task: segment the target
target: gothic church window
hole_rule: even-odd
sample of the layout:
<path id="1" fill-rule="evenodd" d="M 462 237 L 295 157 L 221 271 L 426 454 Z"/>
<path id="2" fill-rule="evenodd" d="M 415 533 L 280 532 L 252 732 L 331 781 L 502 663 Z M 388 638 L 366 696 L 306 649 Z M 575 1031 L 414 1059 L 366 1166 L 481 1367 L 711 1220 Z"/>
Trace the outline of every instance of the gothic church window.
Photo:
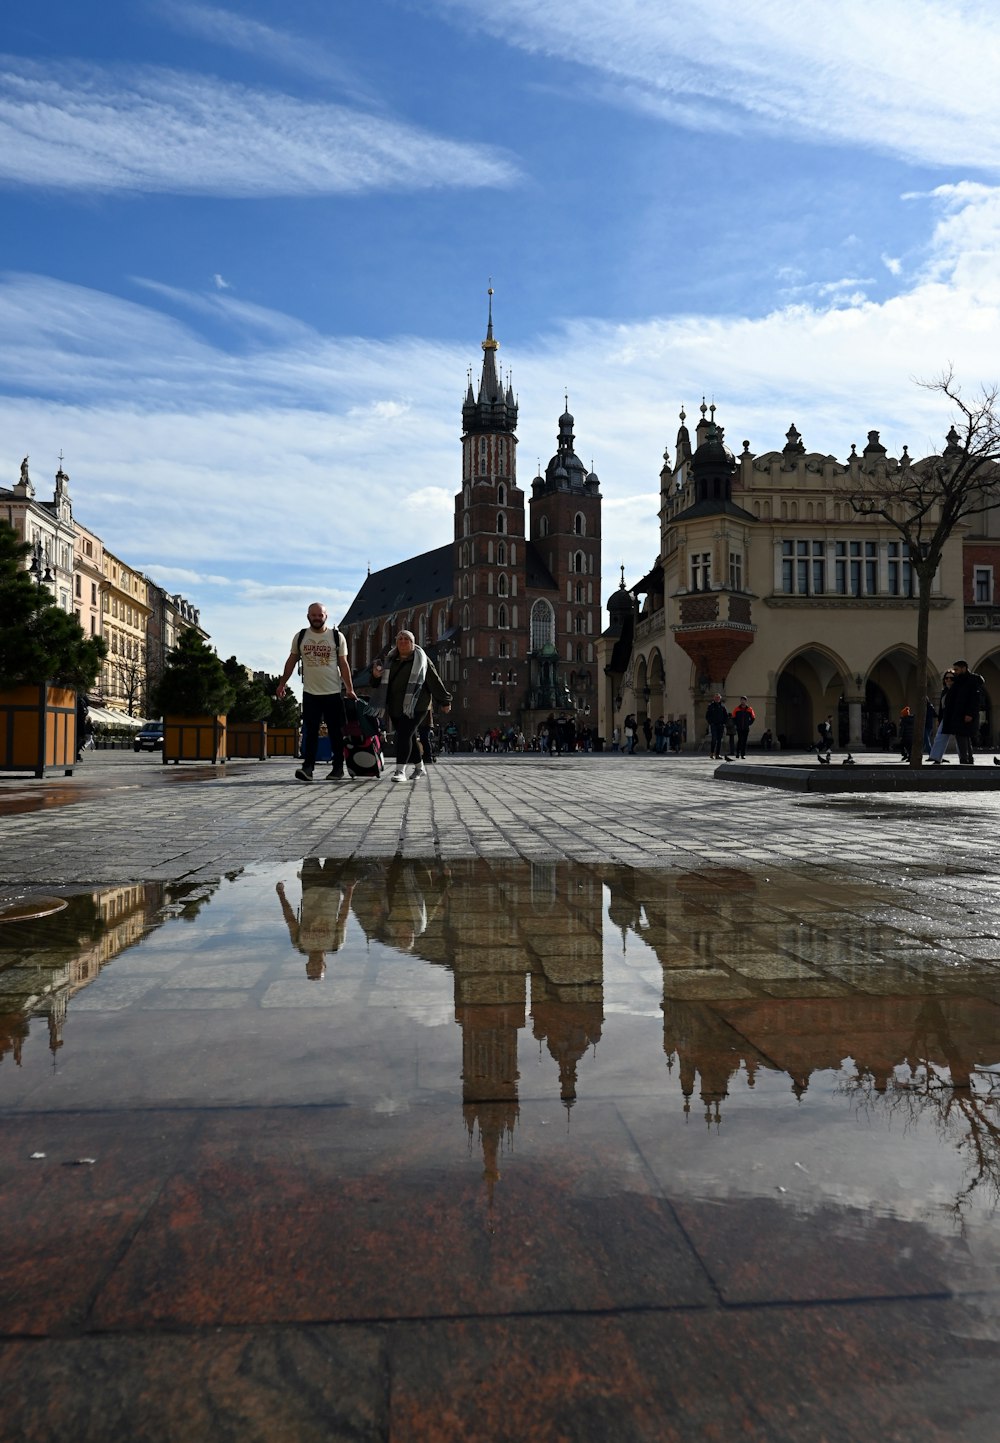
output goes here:
<path id="1" fill-rule="evenodd" d="M 503 566 L 507 564 L 506 545 L 502 542 L 498 542 L 497 547 L 496 560 L 499 565 Z"/>
<path id="2" fill-rule="evenodd" d="M 586 536 L 586 520 L 582 513 L 577 512 L 575 516 L 574 523 L 574 528 L 575 534 L 582 536 Z"/>
<path id="3" fill-rule="evenodd" d="M 505 605 L 499 605 L 497 613 L 497 625 L 498 629 L 506 629 L 508 626 L 508 613 Z"/>
<path id="4" fill-rule="evenodd" d="M 498 488 L 498 504 L 502 506 L 506 505 L 506 487 L 501 483 Z"/>
<path id="5" fill-rule="evenodd" d="M 505 519 L 503 513 L 497 515 L 497 531 L 500 535 L 505 533 Z"/>
<path id="6" fill-rule="evenodd" d="M 540 520 L 539 529 L 539 537 L 544 538 L 548 536 L 549 532 L 549 524 L 547 516 L 542 516 Z"/>
<path id="7" fill-rule="evenodd" d="M 500 574 L 497 579 L 497 595 L 506 596 L 508 592 L 507 578 L 504 574 Z"/>
<path id="8" fill-rule="evenodd" d="M 550 603 L 543 599 L 539 599 L 533 604 L 530 617 L 530 637 L 531 651 L 538 653 L 545 645 L 551 645 L 554 641 L 555 619 L 553 610 Z"/>

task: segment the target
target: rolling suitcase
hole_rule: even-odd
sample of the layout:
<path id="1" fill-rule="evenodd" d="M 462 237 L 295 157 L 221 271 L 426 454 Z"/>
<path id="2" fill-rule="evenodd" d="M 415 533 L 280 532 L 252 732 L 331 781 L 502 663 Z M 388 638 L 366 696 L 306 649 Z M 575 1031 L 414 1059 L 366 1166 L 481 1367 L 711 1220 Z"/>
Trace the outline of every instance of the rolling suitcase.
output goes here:
<path id="1" fill-rule="evenodd" d="M 377 720 L 368 704 L 362 700 L 354 701 L 345 698 L 346 725 L 344 729 L 345 759 L 347 770 L 352 778 L 377 780 L 383 772 L 384 764 Z"/>

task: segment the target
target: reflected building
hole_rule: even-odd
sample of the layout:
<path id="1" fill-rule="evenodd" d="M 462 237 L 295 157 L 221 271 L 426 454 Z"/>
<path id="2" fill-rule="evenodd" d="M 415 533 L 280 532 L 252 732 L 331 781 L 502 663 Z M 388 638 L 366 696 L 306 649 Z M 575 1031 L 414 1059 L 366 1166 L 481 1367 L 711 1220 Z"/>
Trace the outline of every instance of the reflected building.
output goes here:
<path id="1" fill-rule="evenodd" d="M 865 882 L 825 876 L 821 892 L 811 878 L 782 877 L 777 888 L 761 873 L 721 868 L 699 873 L 648 874 L 621 867 L 610 876 L 609 917 L 626 937 L 631 932 L 653 950 L 663 970 L 664 1051 L 671 1065 L 677 1064 L 686 1113 L 697 1093 L 708 1123 L 721 1121 L 722 1104 L 740 1072 L 752 1089 L 759 1069 L 788 1074 L 794 1096 L 803 1097 L 814 1074 L 849 1068 L 851 1079 L 884 1094 L 901 1068 L 913 1073 L 929 1067 L 946 1074 L 954 1087 L 968 1088 L 974 1067 L 996 1062 L 996 1024 L 1000 979 L 988 965 L 966 996 L 956 992 L 949 977 L 921 971 L 920 952 L 899 955 L 904 934 L 869 917 L 887 903 L 885 889 Z"/>
<path id="2" fill-rule="evenodd" d="M 21 1065 L 23 1044 L 29 1034 L 31 1017 L 46 1017 L 50 1050 L 53 1054 L 63 1046 L 63 1030 L 71 999 L 98 976 L 104 967 L 147 935 L 166 891 L 162 884 L 132 884 L 69 897 L 65 909 L 53 916 L 7 924 L 0 936 L 0 1062 L 9 1052 L 17 1065 Z"/>

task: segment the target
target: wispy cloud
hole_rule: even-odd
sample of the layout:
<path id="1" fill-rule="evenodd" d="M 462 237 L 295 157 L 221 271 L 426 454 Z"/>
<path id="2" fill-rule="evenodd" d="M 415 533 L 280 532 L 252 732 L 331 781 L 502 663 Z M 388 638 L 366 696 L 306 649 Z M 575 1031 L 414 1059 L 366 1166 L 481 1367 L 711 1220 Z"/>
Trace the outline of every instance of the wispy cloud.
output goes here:
<path id="1" fill-rule="evenodd" d="M 80 65 L 40 66 L 9 58 L 0 65 L 0 183 L 88 191 L 137 191 L 241 197 L 283 197 L 390 190 L 509 186 L 518 178 L 515 163 L 499 149 L 455 141 L 402 122 L 346 106 L 311 101 L 200 76 L 155 68 L 120 71 Z"/>
<path id="2" fill-rule="evenodd" d="M 623 0 L 611 7 L 602 0 L 509 0 L 500 8 L 483 7 L 474 0 L 435 0 L 437 8 L 528 52 L 587 67 L 598 75 L 603 97 L 696 130 L 757 131 L 868 147 L 921 162 L 971 165 L 994 171 L 1000 166 L 996 137 L 1000 130 L 1000 93 L 994 81 L 1000 64 L 1000 11 L 986 0 L 845 0 L 833 6 L 804 6 L 797 0 L 719 0 L 708 6 L 663 5 L 662 0 Z"/>
<path id="3" fill-rule="evenodd" d="M 211 43 L 258 57 L 297 73 L 335 83 L 351 98 L 368 106 L 376 104 L 376 98 L 360 80 L 356 72 L 313 37 L 306 39 L 224 8 L 187 3 L 182 0 L 156 0 L 155 11 L 157 18 Z"/>
<path id="4" fill-rule="evenodd" d="M 146 306 L 41 277 L 0 276 L 0 433 L 0 484 L 15 481 L 21 456 L 30 452 L 40 495 L 63 448 L 77 515 L 116 550 L 193 597 L 223 654 L 272 667 L 286 655 L 291 624 L 317 594 L 342 615 L 370 565 L 376 569 L 448 541 L 460 470 L 457 430 L 467 365 L 478 353 L 478 330 L 451 345 L 404 337 L 387 342 L 321 334 L 269 312 L 253 337 L 234 330 L 228 347 L 198 334 L 201 301 L 212 305 L 211 332 L 229 295 L 146 288 Z M 614 589 L 620 559 L 631 578 L 645 570 L 657 549 L 657 481 L 664 447 L 673 447 L 681 402 L 692 417 L 703 394 L 714 397 L 734 451 L 746 436 L 755 452 L 773 448 L 794 419 L 809 448 L 842 456 L 874 426 L 894 453 L 907 441 L 914 456 L 938 445 L 951 417 L 912 377 L 933 377 L 949 359 L 968 389 L 999 378 L 995 339 L 1000 330 L 1000 189 L 950 187 L 925 202 L 937 211 L 929 256 L 900 292 L 884 302 L 814 294 L 759 318 L 695 314 L 617 325 L 580 319 L 516 347 L 521 406 L 519 472 L 528 488 L 537 458 L 551 455 L 567 378 L 581 457 L 594 460 L 605 499 L 605 593 Z M 502 339 L 503 310 L 494 316 Z"/>

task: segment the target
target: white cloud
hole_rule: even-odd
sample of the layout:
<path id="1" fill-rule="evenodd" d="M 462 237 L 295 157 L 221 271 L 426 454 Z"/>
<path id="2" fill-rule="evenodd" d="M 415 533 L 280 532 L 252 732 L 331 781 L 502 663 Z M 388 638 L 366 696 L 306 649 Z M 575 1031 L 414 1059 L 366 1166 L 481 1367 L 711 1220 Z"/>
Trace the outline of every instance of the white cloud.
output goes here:
<path id="1" fill-rule="evenodd" d="M 0 69 L 0 182 L 81 191 L 139 191 L 243 197 L 309 196 L 382 190 L 421 190 L 457 186 L 508 186 L 516 180 L 516 166 L 498 149 L 453 141 L 405 123 L 341 105 L 309 101 L 199 76 L 151 67 L 126 71 L 79 65 L 37 65 L 8 57 Z"/>
<path id="2" fill-rule="evenodd" d="M 231 289 L 231 285 L 220 273 L 214 273 L 213 278 L 213 283 L 218 290 L 227 290 Z"/>
<path id="3" fill-rule="evenodd" d="M 477 317 L 457 345 L 402 337 L 389 342 L 323 335 L 266 311 L 251 341 L 237 329 L 232 350 L 208 343 L 197 334 L 198 298 L 149 288 L 146 306 L 38 277 L 0 277 L 0 437 L 0 484 L 11 484 L 27 451 L 40 496 L 49 484 L 41 458 L 65 451 L 76 515 L 113 548 L 195 602 L 221 653 L 272 669 L 285 655 L 293 624 L 317 595 L 343 615 L 370 565 L 374 570 L 446 543 L 460 474 L 459 419 L 466 367 L 479 351 Z M 580 318 L 518 347 L 520 484 L 529 491 L 536 456 L 549 457 L 568 379 L 579 455 L 596 466 L 604 493 L 605 597 L 617 586 L 620 559 L 632 579 L 646 571 L 658 547 L 656 515 L 663 450 L 673 448 L 681 402 L 693 426 L 702 394 L 715 399 L 731 447 L 765 451 L 780 445 L 790 422 L 796 422 L 808 448 L 843 456 L 875 426 L 890 450 L 922 454 L 941 442 L 950 415 L 913 377 L 934 377 L 949 360 L 968 389 L 999 379 L 995 338 L 1000 331 L 1000 189 L 949 187 L 931 198 L 938 216 L 926 265 L 905 290 L 883 302 L 813 297 L 757 318 L 693 314 L 619 326 Z M 154 308 L 157 300 L 176 307 L 188 300 L 189 325 Z M 232 304 L 230 296 L 207 293 L 212 306 Z"/>
<path id="4" fill-rule="evenodd" d="M 883 253 L 881 259 L 885 266 L 893 276 L 899 276 L 902 272 L 902 262 L 900 258 L 891 257 Z"/>
<path id="5" fill-rule="evenodd" d="M 526 51 L 558 61 L 563 74 L 568 61 L 596 71 L 604 97 L 695 130 L 740 132 L 754 130 L 821 141 L 860 144 L 920 162 L 971 165 L 994 171 L 1000 163 L 995 136 L 1000 132 L 1000 94 L 994 81 L 1000 64 L 1000 11 L 985 0 L 841 0 L 836 5 L 804 6 L 796 0 L 718 0 L 710 6 L 663 5 L 662 0 L 620 0 L 612 7 L 600 0 L 510 0 L 500 8 L 482 7 L 473 0 L 437 0 L 437 8 Z"/>
<path id="6" fill-rule="evenodd" d="M 155 11 L 157 18 L 210 42 L 248 54 L 265 58 L 270 62 L 311 77 L 338 82 L 353 96 L 362 97 L 369 105 L 372 99 L 359 83 L 356 72 L 341 62 L 313 37 L 304 39 L 274 27 L 222 8 L 164 0 L 157 0 Z"/>

